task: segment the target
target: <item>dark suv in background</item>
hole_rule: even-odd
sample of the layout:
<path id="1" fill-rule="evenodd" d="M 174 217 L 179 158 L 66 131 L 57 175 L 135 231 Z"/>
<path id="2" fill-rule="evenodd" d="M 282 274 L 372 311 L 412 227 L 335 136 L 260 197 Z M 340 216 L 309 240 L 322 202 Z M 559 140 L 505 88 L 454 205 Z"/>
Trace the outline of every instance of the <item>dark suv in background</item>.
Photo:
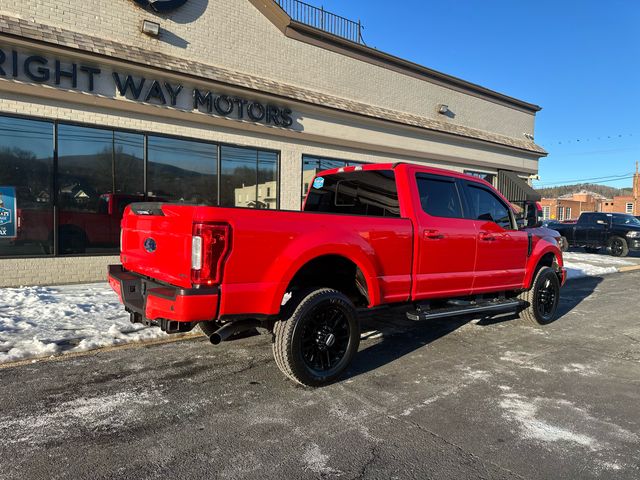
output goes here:
<path id="1" fill-rule="evenodd" d="M 589 253 L 596 253 L 602 248 L 608 248 L 613 256 L 626 256 L 630 250 L 640 250 L 640 220 L 632 215 L 617 213 L 583 212 L 575 224 L 551 224 L 547 227 L 557 231 L 561 234 L 560 244 L 561 250 L 566 251 L 570 246 L 583 247 Z"/>

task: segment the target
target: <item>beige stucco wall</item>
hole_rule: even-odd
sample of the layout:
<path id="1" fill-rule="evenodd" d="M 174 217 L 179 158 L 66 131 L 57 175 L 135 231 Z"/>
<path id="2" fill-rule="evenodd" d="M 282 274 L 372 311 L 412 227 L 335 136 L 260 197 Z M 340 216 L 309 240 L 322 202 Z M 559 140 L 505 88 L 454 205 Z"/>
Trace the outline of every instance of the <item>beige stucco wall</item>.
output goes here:
<path id="1" fill-rule="evenodd" d="M 286 37 L 247 0 L 191 0 L 182 8 L 165 17 L 157 16 L 138 7 L 131 0 L 107 1 L 64 0 L 0 0 L 0 11 L 24 18 L 91 35 L 95 35 L 169 54 L 239 71 L 369 104 L 442 120 L 447 118 L 436 113 L 436 105 L 444 103 L 455 113 L 455 118 L 446 120 L 457 124 L 523 139 L 524 133 L 534 134 L 534 115 L 478 98 L 301 42 Z M 158 21 L 164 31 L 158 40 L 139 33 L 142 19 Z M 416 35 L 416 42 L 424 41 L 422 35 Z"/>

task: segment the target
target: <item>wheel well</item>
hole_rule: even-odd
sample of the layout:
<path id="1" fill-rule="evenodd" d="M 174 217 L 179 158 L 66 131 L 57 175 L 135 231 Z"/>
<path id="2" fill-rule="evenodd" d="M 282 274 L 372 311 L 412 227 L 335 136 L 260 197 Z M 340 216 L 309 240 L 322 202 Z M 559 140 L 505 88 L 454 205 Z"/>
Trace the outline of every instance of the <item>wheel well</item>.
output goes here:
<path id="1" fill-rule="evenodd" d="M 534 279 L 538 271 L 543 267 L 551 267 L 557 275 L 560 275 L 560 270 L 555 254 L 551 252 L 549 252 L 542 256 L 542 257 L 539 261 L 536 267 L 533 277 Z"/>
<path id="2" fill-rule="evenodd" d="M 291 293 L 313 287 L 335 289 L 346 295 L 357 306 L 367 306 L 369 302 L 369 294 L 365 277 L 363 273 L 353 261 L 338 255 L 324 255 L 308 262 L 297 272 L 289 284 L 286 291 Z"/>

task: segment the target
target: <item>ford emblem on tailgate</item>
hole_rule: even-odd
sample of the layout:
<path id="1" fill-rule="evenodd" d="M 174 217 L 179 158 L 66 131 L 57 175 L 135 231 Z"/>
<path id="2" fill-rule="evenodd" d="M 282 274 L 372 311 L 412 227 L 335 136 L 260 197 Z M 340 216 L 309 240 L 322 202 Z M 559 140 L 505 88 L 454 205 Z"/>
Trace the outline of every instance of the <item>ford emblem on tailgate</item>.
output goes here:
<path id="1" fill-rule="evenodd" d="M 147 252 L 151 253 L 155 252 L 157 247 L 156 242 L 153 238 L 146 238 L 144 242 L 144 247 Z"/>

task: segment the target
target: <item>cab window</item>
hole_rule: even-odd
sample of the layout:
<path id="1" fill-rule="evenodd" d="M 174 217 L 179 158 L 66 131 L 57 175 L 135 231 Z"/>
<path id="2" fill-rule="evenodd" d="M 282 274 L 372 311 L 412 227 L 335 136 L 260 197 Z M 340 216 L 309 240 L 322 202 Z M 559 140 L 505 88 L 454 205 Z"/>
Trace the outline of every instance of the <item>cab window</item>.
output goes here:
<path id="1" fill-rule="evenodd" d="M 343 172 L 321 177 L 316 177 L 308 194 L 303 211 L 339 214 L 369 216 L 400 217 L 399 203 L 394 170 L 389 170 L 357 171 Z"/>
<path id="2" fill-rule="evenodd" d="M 504 202 L 492 192 L 481 186 L 476 186 L 466 182 L 465 189 L 469 206 L 468 218 L 478 220 L 491 221 L 508 230 L 513 230 L 515 227 L 510 210 Z"/>
<path id="3" fill-rule="evenodd" d="M 424 212 L 432 216 L 450 218 L 464 218 L 462 205 L 457 185 L 454 179 L 450 177 L 431 175 L 418 174 L 416 177 L 420 199 L 420 203 Z"/>

